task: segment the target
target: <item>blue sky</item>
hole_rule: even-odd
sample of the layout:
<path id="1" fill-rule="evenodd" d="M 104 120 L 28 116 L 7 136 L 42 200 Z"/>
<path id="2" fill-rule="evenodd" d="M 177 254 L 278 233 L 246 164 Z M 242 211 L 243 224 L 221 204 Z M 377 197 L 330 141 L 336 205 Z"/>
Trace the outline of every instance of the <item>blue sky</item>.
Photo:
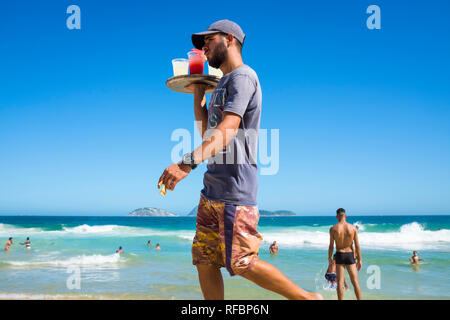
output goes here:
<path id="1" fill-rule="evenodd" d="M 449 1 L 245 1 L 213 2 L 195 6 L 185 1 L 0 1 L 0 214 L 67 214 L 124 215 L 136 208 L 147 206 L 162 208 L 183 215 L 198 203 L 205 163 L 162 198 L 155 186 L 164 168 L 171 164 L 171 150 L 177 144 L 169 139 L 174 129 L 185 128 L 194 134 L 193 96 L 175 93 L 165 88 L 165 80 L 172 75 L 171 59 L 181 57 L 191 48 L 190 33 L 204 30 L 214 21 L 226 18 L 237 22 L 247 35 L 243 53 L 244 61 L 258 73 L 263 93 L 261 129 L 280 129 L 280 165 L 277 175 L 259 177 L 258 203 L 262 210 L 288 209 L 304 215 L 332 215 L 339 206 L 354 214 L 450 214 L 450 9 Z M 81 7 L 81 30 L 68 30 L 66 9 L 71 3 Z M 371 3 L 381 7 L 381 30 L 368 30 L 366 9 Z"/>

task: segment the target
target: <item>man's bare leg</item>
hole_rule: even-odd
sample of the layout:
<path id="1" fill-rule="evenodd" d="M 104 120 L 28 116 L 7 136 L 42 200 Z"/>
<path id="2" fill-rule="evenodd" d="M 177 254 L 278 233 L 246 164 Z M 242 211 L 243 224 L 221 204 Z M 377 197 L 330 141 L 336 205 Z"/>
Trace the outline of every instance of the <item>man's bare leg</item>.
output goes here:
<path id="1" fill-rule="evenodd" d="M 295 284 L 274 266 L 266 262 L 260 260 L 256 260 L 252 268 L 241 276 L 251 281 L 265 289 L 275 292 L 291 300 L 316 300 L 323 299 L 321 295 L 305 291 Z"/>
<path id="2" fill-rule="evenodd" d="M 344 295 L 344 291 L 343 286 L 345 278 L 344 276 L 345 274 L 345 265 L 341 264 L 336 264 L 336 274 L 338 282 L 337 292 L 338 300 L 343 300 Z"/>
<path id="3" fill-rule="evenodd" d="M 357 300 L 361 300 L 362 298 L 361 290 L 359 284 L 358 280 L 358 276 L 356 266 L 356 264 L 351 264 L 353 265 L 347 265 L 347 270 L 351 280 Z"/>
<path id="4" fill-rule="evenodd" d="M 221 272 L 219 268 L 214 266 L 201 265 L 197 265 L 198 275 L 201 288 L 203 295 L 205 300 L 224 300 L 224 287 L 223 280 Z"/>

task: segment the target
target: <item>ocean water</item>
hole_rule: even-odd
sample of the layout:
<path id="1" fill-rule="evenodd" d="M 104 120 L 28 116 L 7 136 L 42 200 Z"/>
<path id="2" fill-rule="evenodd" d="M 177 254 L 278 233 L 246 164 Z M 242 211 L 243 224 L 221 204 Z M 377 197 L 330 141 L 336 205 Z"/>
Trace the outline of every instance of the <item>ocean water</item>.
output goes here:
<path id="1" fill-rule="evenodd" d="M 202 299 L 195 268 L 191 262 L 191 245 L 195 230 L 195 217 L 108 217 L 0 216 L 0 238 L 4 243 L 11 236 L 14 242 L 10 252 L 0 251 L 0 299 Z M 450 264 L 450 216 L 362 216 L 348 218 L 348 222 L 358 225 L 364 266 L 358 274 L 364 299 L 450 299 L 450 284 L 448 275 Z M 327 253 L 329 241 L 328 229 L 337 222 L 334 217 L 300 217 L 261 217 L 258 230 L 265 237 L 259 253 L 260 258 L 274 265 L 305 290 L 319 292 L 327 299 L 336 299 L 336 292 L 328 287 L 324 277 L 327 266 Z M 240 277 L 231 277 L 224 268 L 225 299 L 283 299 L 278 295 L 267 291 Z M 416 267 L 411 266 L 408 259 L 416 249 L 425 261 Z M 275 239 L 280 247 L 278 256 L 270 256 L 268 247 Z M 32 248 L 28 250 L 18 243 L 25 241 L 26 237 L 30 237 Z M 345 292 L 345 299 L 355 299 L 351 289 Z M 73 278 L 79 274 L 79 288 L 73 286 Z M 123 246 L 124 254 L 119 255 L 114 252 L 119 246 Z M 154 250 L 156 243 L 160 243 L 161 251 Z M 146 245 L 149 239 L 152 244 L 151 248 Z"/>

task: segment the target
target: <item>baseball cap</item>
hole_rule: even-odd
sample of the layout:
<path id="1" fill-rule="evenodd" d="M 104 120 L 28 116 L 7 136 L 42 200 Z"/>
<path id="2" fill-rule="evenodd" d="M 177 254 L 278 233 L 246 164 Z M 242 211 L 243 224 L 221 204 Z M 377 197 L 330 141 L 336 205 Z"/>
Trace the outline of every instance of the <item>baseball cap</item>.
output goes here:
<path id="1" fill-rule="evenodd" d="M 199 33 L 192 34 L 192 42 L 195 48 L 200 49 L 204 46 L 204 35 L 211 34 L 221 32 L 228 34 L 232 34 L 243 46 L 244 43 L 245 35 L 239 25 L 232 21 L 226 19 L 215 22 L 209 26 L 207 30 Z"/>

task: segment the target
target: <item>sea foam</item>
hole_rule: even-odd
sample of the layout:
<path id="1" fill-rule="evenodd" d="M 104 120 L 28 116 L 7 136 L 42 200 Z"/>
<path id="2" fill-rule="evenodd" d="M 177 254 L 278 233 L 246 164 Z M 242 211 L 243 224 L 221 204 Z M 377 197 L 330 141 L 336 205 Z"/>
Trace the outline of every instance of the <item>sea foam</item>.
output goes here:
<path id="1" fill-rule="evenodd" d="M 101 255 L 97 254 L 91 255 L 81 255 L 69 258 L 65 260 L 57 260 L 19 261 L 3 261 L 4 264 L 15 266 L 31 266 L 63 266 L 90 266 L 107 265 L 116 264 L 120 262 L 124 262 L 127 260 L 120 257 L 121 256 L 117 253 L 109 255 Z"/>
<path id="2" fill-rule="evenodd" d="M 13 236 L 16 234 L 31 233 L 35 233 L 44 231 L 43 229 L 39 228 L 26 228 L 15 226 L 16 225 L 4 224 L 0 223 L 0 236 L 5 237 Z"/>
<path id="3" fill-rule="evenodd" d="M 82 234 L 95 233 L 107 233 L 121 231 L 132 231 L 129 229 L 133 229 L 134 228 L 115 225 L 102 225 L 92 226 L 85 224 L 74 227 L 63 227 L 63 231 L 71 233 L 78 233 Z"/>
<path id="4" fill-rule="evenodd" d="M 438 249 L 449 248 L 450 244 L 450 230 L 445 229 L 436 231 L 425 230 L 423 226 L 415 221 L 401 226 L 397 232 L 360 232 L 358 234 L 359 240 L 361 248 L 374 249 L 405 249 L 409 250 L 430 249 Z M 329 233 L 321 231 L 307 231 L 296 228 L 289 228 L 276 231 L 261 232 L 264 238 L 266 244 L 276 241 L 281 246 L 291 246 L 293 247 L 306 246 L 325 248 L 329 246 Z"/>

